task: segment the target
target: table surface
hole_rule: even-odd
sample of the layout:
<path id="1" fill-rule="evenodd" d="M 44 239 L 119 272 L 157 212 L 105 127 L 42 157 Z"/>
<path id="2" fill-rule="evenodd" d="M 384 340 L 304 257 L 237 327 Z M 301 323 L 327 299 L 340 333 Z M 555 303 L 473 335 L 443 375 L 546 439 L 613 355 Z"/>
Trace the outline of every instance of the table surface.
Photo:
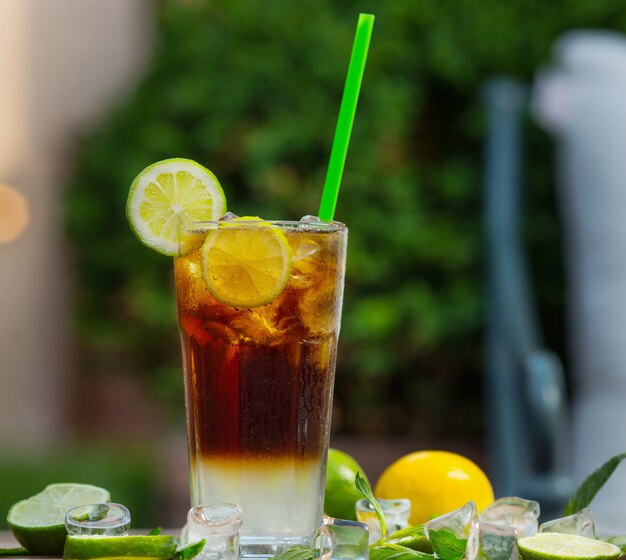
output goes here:
<path id="1" fill-rule="evenodd" d="M 9 531 L 0 531 L 0 548 L 15 548 L 20 546 Z M 28 560 L 32 560 L 33 557 L 27 557 L 18 556 L 9 558 L 24 558 Z"/>
<path id="2" fill-rule="evenodd" d="M 16 547 L 20 546 L 14 538 L 10 531 L 0 531 L 0 547 L 5 548 L 9 548 Z"/>

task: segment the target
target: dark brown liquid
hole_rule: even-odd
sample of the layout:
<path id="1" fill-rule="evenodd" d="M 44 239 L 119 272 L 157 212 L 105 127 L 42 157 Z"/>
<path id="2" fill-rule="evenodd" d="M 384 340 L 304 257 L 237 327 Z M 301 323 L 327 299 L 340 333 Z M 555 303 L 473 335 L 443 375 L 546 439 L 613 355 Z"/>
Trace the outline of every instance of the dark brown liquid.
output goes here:
<path id="1" fill-rule="evenodd" d="M 336 345 L 343 284 L 343 261 L 345 257 L 345 237 L 337 234 L 306 234 L 285 232 L 295 256 L 292 275 L 283 293 L 271 304 L 252 309 L 236 309 L 217 302 L 204 286 L 200 271 L 201 265 L 198 251 L 176 260 L 177 301 L 184 362 L 190 459 L 239 459 L 320 458 L 327 444 L 334 375 Z M 312 247 L 318 248 L 309 256 Z M 299 252 L 305 256 L 298 260 Z"/>
<path id="2" fill-rule="evenodd" d="M 314 457 L 319 455 L 326 433 L 333 376 L 328 360 L 321 360 L 319 356 L 334 353 L 334 337 L 303 341 L 290 339 L 276 346 L 234 345 L 225 340 L 206 335 L 202 320 L 181 316 L 181 336 L 186 365 L 187 416 L 190 441 L 195 442 L 194 457 L 253 458 Z M 334 354 L 330 362 L 334 365 Z"/>

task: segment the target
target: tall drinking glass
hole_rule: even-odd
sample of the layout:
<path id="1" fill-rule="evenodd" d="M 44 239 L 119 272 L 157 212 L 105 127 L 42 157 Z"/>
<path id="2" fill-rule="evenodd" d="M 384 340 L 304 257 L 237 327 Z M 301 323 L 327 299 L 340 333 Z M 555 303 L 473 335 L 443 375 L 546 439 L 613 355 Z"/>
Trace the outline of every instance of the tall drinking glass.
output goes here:
<path id="1" fill-rule="evenodd" d="M 176 291 L 184 368 L 192 506 L 227 502 L 239 504 L 244 512 L 240 543 L 243 556 L 272 556 L 293 545 L 310 545 L 321 523 L 337 343 L 340 322 L 344 281 L 347 229 L 343 224 L 316 222 L 236 222 L 196 223 L 192 228 L 198 247 L 204 236 L 218 228 L 248 229 L 247 238 L 267 227 L 278 228 L 291 249 L 291 271 L 286 286 L 274 300 L 260 307 L 238 308 L 217 301 L 206 287 L 203 275 L 202 251 L 198 249 L 175 260 Z"/>

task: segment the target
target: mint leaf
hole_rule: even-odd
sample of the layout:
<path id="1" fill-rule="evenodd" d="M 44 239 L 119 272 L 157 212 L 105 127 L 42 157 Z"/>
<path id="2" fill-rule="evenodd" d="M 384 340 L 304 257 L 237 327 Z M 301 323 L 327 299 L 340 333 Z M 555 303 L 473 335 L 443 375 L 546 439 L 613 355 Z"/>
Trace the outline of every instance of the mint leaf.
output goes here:
<path id="1" fill-rule="evenodd" d="M 148 536 L 157 536 L 161 534 L 162 530 L 162 528 L 160 527 L 156 527 L 149 531 Z"/>
<path id="2" fill-rule="evenodd" d="M 453 532 L 447 529 L 441 529 L 439 530 L 429 530 L 428 538 L 435 554 L 443 560 L 460 560 L 463 556 L 465 552 L 467 544 L 467 539 L 458 538 Z"/>
<path id="3" fill-rule="evenodd" d="M 435 556 L 396 544 L 385 544 L 383 545 L 370 547 L 370 560 L 435 560 Z"/>
<path id="4" fill-rule="evenodd" d="M 314 555 L 312 550 L 304 547 L 295 546 L 289 548 L 280 554 L 272 558 L 275 560 L 313 560 Z"/>
<path id="5" fill-rule="evenodd" d="M 374 496 L 371 488 L 368 482 L 361 476 L 360 472 L 357 471 L 355 479 L 355 485 L 357 492 L 369 501 L 372 505 L 375 511 L 381 527 L 381 533 L 383 539 L 387 533 L 386 521 L 380 505 Z"/>
<path id="6" fill-rule="evenodd" d="M 415 550 L 427 553 L 433 553 L 432 547 L 425 533 L 423 524 L 412 526 L 397 531 L 388 536 L 384 541 L 385 544 L 395 544 Z"/>
<path id="7" fill-rule="evenodd" d="M 174 557 L 177 560 L 189 560 L 193 558 L 199 554 L 204 548 L 206 542 L 204 538 L 202 540 L 195 542 L 189 544 L 179 548 L 177 548 L 176 553 Z"/>
<path id="8" fill-rule="evenodd" d="M 564 509 L 563 516 L 571 515 L 576 513 L 589 505 L 597 493 L 603 486 L 622 460 L 626 457 L 626 453 L 622 453 L 610 459 L 585 479 L 585 480 L 576 491 Z"/>

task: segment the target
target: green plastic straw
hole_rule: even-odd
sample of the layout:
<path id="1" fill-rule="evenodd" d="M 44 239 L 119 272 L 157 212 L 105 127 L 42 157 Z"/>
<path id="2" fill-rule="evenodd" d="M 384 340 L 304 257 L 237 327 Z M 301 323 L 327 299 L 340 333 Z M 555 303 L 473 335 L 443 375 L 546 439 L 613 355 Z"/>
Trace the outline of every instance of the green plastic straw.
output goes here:
<path id="1" fill-rule="evenodd" d="M 375 16 L 370 14 L 360 14 L 358 21 L 342 99 L 326 177 L 318 215 L 321 220 L 332 221 L 334 216 L 350 138 L 370 42 Z"/>

